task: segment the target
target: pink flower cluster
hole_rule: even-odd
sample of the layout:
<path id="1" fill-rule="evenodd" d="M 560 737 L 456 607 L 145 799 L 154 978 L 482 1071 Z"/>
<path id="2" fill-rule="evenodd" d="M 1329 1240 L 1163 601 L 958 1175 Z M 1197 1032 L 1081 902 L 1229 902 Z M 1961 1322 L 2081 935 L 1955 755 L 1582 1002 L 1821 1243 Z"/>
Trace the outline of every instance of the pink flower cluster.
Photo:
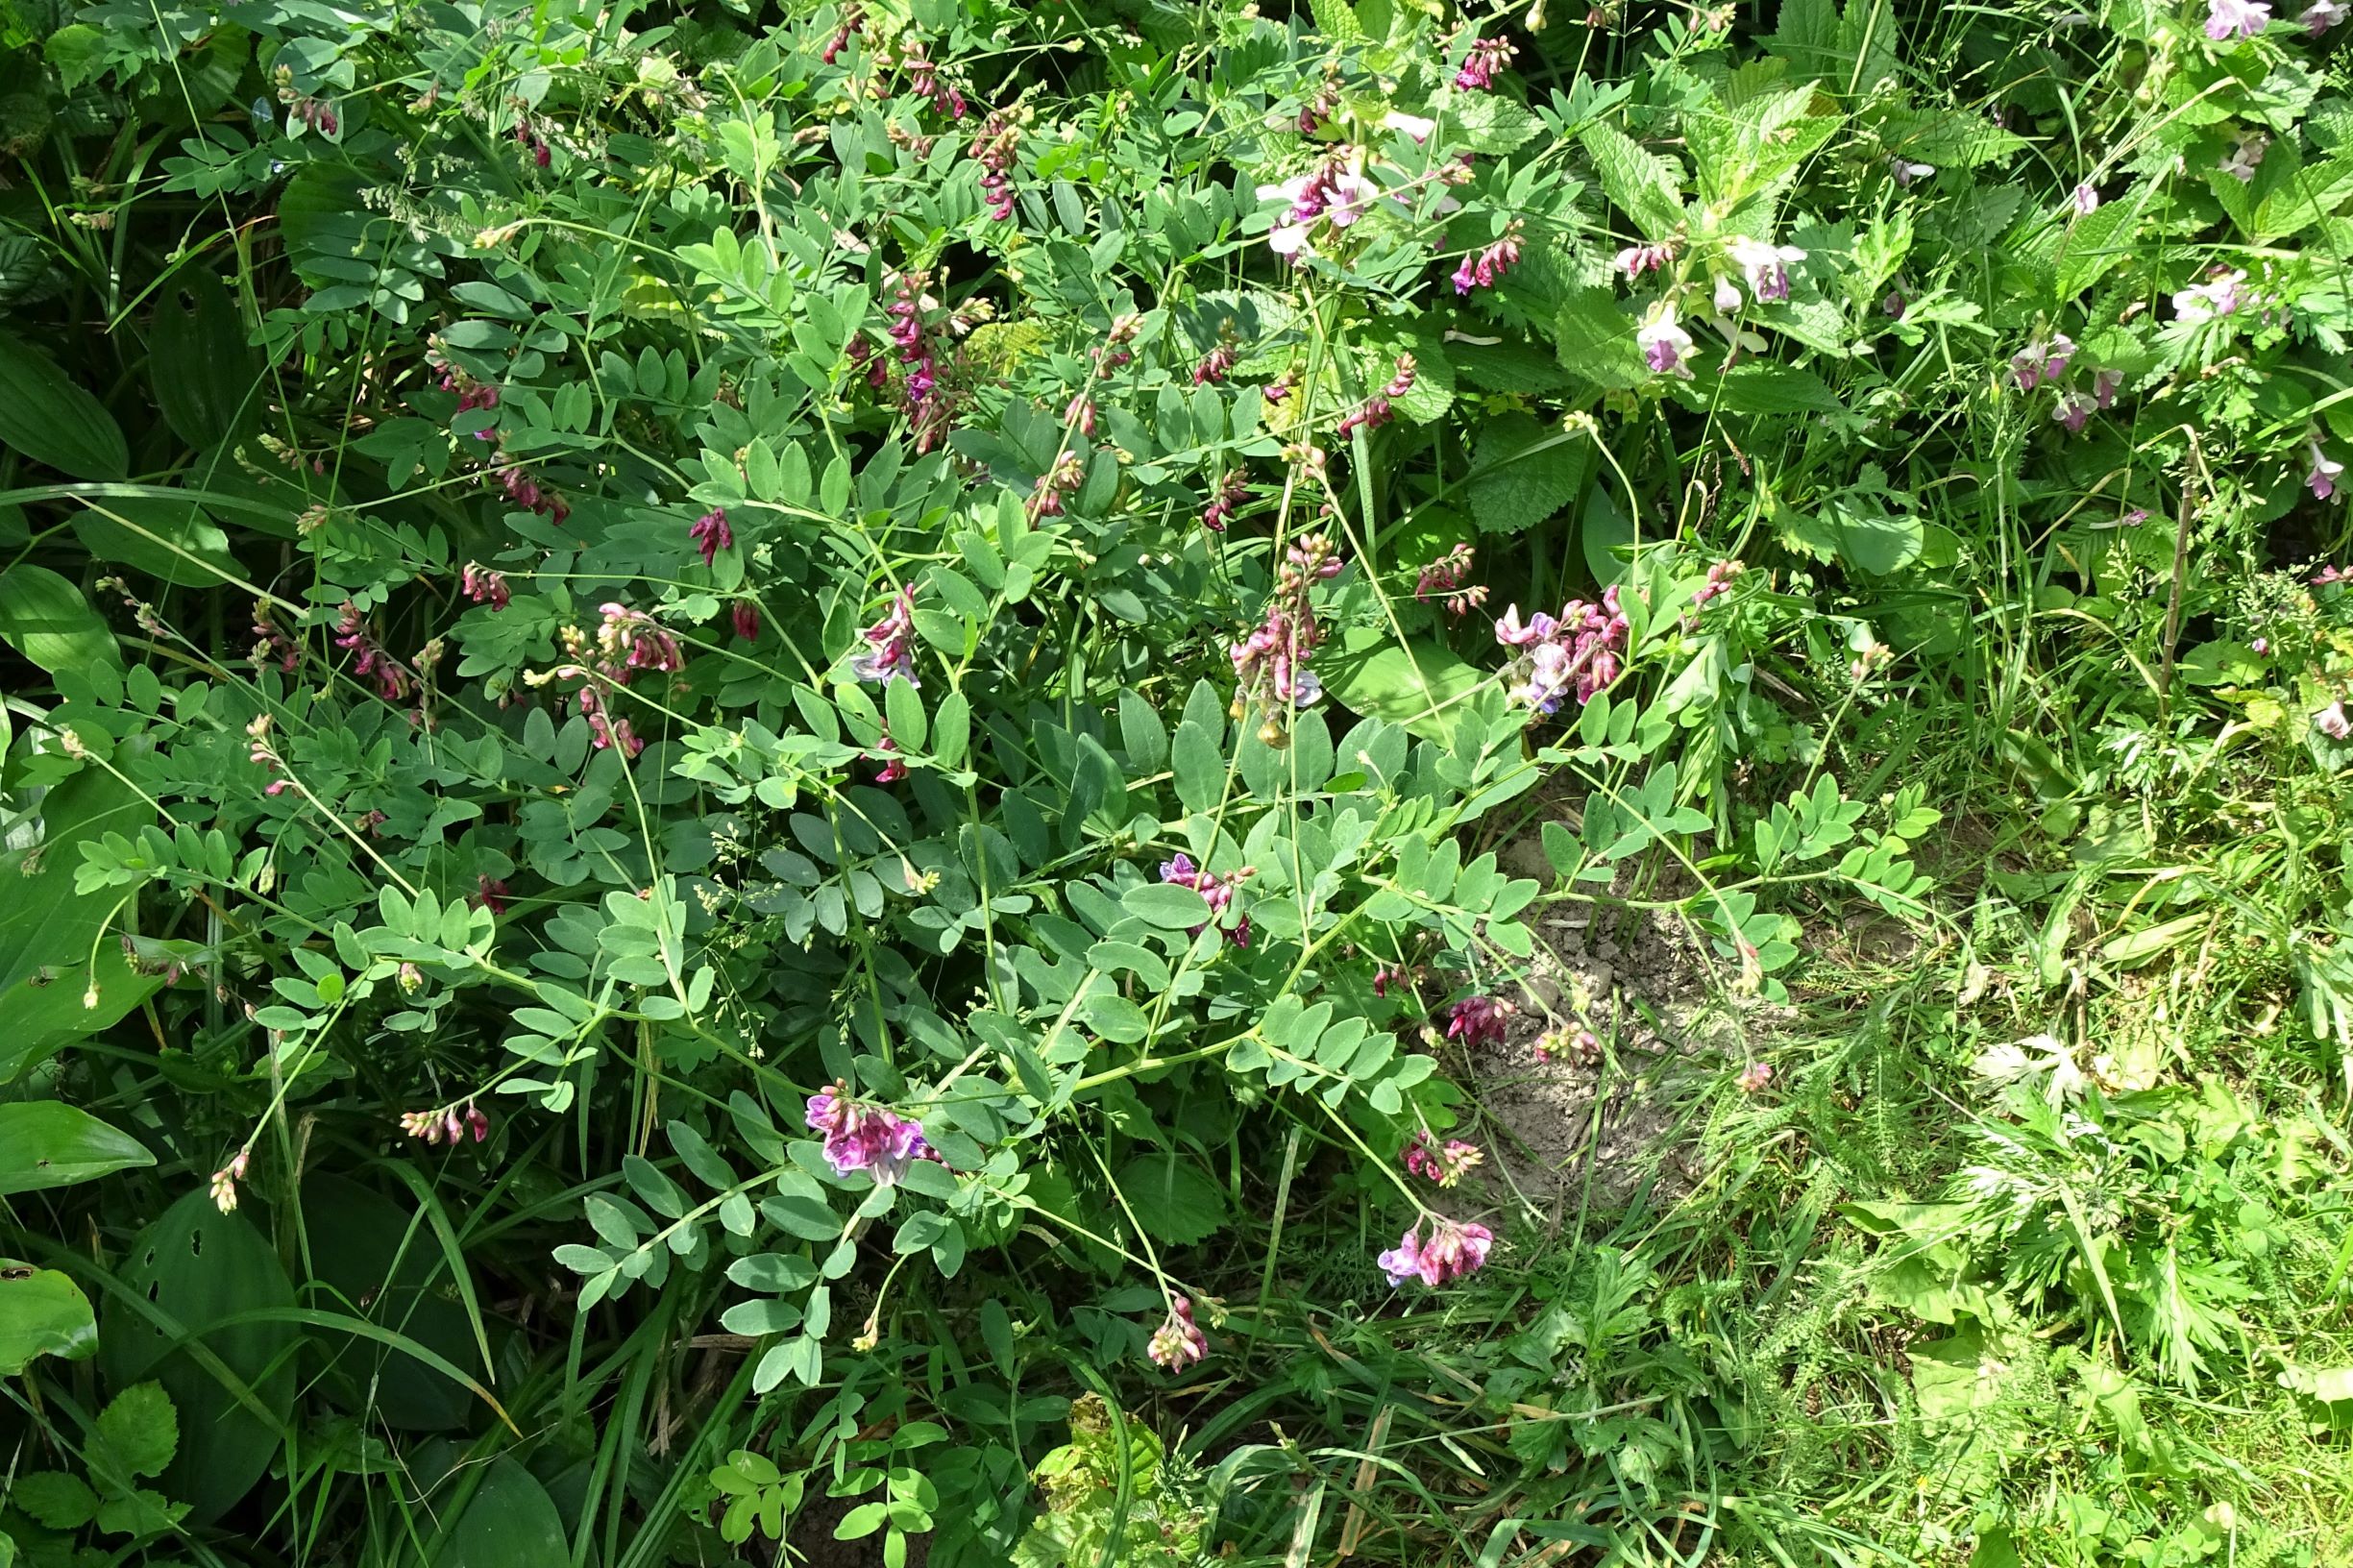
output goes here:
<path id="1" fill-rule="evenodd" d="M 2063 384 L 2078 348 L 2064 332 L 2054 332 L 2047 338 L 2036 338 L 2011 358 L 2011 380 L 2021 392 L 2031 393 L 2040 385 L 2049 385 L 2056 395 L 2050 416 L 2071 433 L 2080 433 L 2094 411 L 2109 409 L 2123 382 L 2123 374 L 2111 369 L 2094 373 L 2089 393 Z"/>
<path id="2" fill-rule="evenodd" d="M 1515 222 L 1514 228 L 1499 239 L 1473 255 L 1466 255 L 1451 279 L 1458 296 L 1466 296 L 1475 288 L 1490 287 L 1521 260 L 1522 250 Z"/>
<path id="3" fill-rule="evenodd" d="M 1095 375 L 1107 379 L 1116 370 L 1132 362 L 1134 355 L 1132 345 L 1140 331 L 1141 320 L 1140 313 L 1127 312 L 1115 319 L 1107 331 L 1104 343 L 1095 346 L 1089 351 L 1095 361 Z"/>
<path id="4" fill-rule="evenodd" d="M 2103 370 L 2093 375 L 2091 395 L 2072 389 L 2061 391 L 2054 404 L 2051 418 L 2062 425 L 2071 434 L 2080 434 L 2094 411 L 2104 411 L 2111 406 L 2123 380 L 2122 372 Z"/>
<path id="5" fill-rule="evenodd" d="M 212 1174 L 209 1185 L 209 1195 L 217 1210 L 224 1214 L 233 1212 L 237 1206 L 238 1196 L 236 1184 L 244 1178 L 250 1165 L 251 1149 L 249 1145 L 239 1149 L 226 1165 Z"/>
<path id="6" fill-rule="evenodd" d="M 853 366 L 863 372 L 870 387 L 878 393 L 887 387 L 889 379 L 889 362 L 877 355 L 873 346 L 863 331 L 853 335 L 846 347 L 845 354 Z"/>
<path id="7" fill-rule="evenodd" d="M 839 1083 L 808 1099 L 805 1110 L 806 1124 L 823 1137 L 823 1154 L 839 1175 L 867 1170 L 878 1186 L 895 1186 L 912 1164 L 923 1159 L 944 1164 L 924 1139 L 919 1124 L 883 1107 L 856 1102 L 849 1097 L 846 1084 Z"/>
<path id="8" fill-rule="evenodd" d="M 1415 383 L 1418 368 L 1413 355 L 1405 354 L 1398 356 L 1393 379 L 1360 407 L 1342 417 L 1336 429 L 1336 437 L 1345 441 L 1357 429 L 1375 429 L 1393 419 L 1392 400 L 1406 396 Z"/>
<path id="9" fill-rule="evenodd" d="M 411 677 L 408 672 L 381 649 L 367 625 L 361 612 L 348 600 L 343 605 L 333 640 L 335 646 L 356 653 L 354 674 L 374 677 L 380 698 L 387 701 L 404 701 L 409 693 Z"/>
<path id="10" fill-rule="evenodd" d="M 1074 453 L 1065 450 L 1048 471 L 1038 478 L 1027 504 L 1028 515 L 1033 519 L 1064 516 L 1066 497 L 1079 488 L 1084 481 L 1085 472 L 1079 456 Z"/>
<path id="11" fill-rule="evenodd" d="M 300 655 L 298 646 L 273 622 L 265 603 L 256 602 L 252 625 L 256 642 L 249 658 L 257 668 L 275 661 L 282 672 L 292 672 L 299 665 Z"/>
<path id="12" fill-rule="evenodd" d="M 306 96 L 293 99 L 289 111 L 289 121 L 302 123 L 324 135 L 333 137 L 339 130 L 339 118 L 331 107 L 324 101 Z"/>
<path id="13" fill-rule="evenodd" d="M 1646 273 L 1661 270 L 1671 263 L 1677 249 L 1671 242 L 1629 247 L 1617 252 L 1612 265 L 1630 281 Z"/>
<path id="14" fill-rule="evenodd" d="M 1473 43 L 1454 79 L 1454 86 L 1462 90 L 1490 90 L 1496 74 L 1510 62 L 1517 52 L 1508 41 L 1499 37 L 1479 39 Z"/>
<path id="15" fill-rule="evenodd" d="M 1222 383 L 1226 380 L 1238 357 L 1238 348 L 1232 341 L 1221 341 L 1197 363 L 1192 378 L 1195 385 Z"/>
<path id="16" fill-rule="evenodd" d="M 1572 599 L 1557 619 L 1539 611 L 1523 625 L 1515 603 L 1495 625 L 1497 643 L 1522 650 L 1505 673 L 1512 684 L 1511 697 L 1544 717 L 1556 713 L 1572 691 L 1581 706 L 1615 679 L 1621 669 L 1630 624 L 1620 608 L 1619 590 L 1612 584 L 1597 605 Z"/>
<path id="17" fill-rule="evenodd" d="M 968 106 L 960 91 L 943 79 L 936 63 L 930 61 L 920 39 L 908 44 L 900 62 L 907 76 L 910 90 L 917 96 L 929 102 L 936 110 L 955 119 L 962 119 L 967 113 Z"/>
<path id="18" fill-rule="evenodd" d="M 1475 561 L 1475 548 L 1464 541 L 1456 545 L 1448 553 L 1421 569 L 1417 576 L 1414 597 L 1418 602 L 1439 602 L 1449 615 L 1459 618 L 1485 601 L 1489 590 L 1483 584 L 1463 586 Z"/>
<path id="19" fill-rule="evenodd" d="M 932 451 L 945 434 L 952 412 L 952 399 L 940 384 L 940 368 L 925 322 L 924 276 L 919 273 L 901 275 L 889 312 L 891 319 L 889 333 L 904 372 L 902 394 L 919 455 Z"/>
<path id="20" fill-rule="evenodd" d="M 1703 583 L 1693 593 L 1692 604 L 1695 609 L 1703 606 L 1714 599 L 1730 592 L 1732 582 L 1746 570 L 1739 560 L 1722 560 L 1709 564 Z"/>
<path id="21" fill-rule="evenodd" d="M 634 758 L 642 752 L 646 742 L 635 733 L 627 718 L 613 720 L 594 684 L 582 686 L 578 694 L 578 707 L 590 727 L 593 747 L 598 750 L 618 749 L 624 756 Z"/>
<path id="22" fill-rule="evenodd" d="M 1477 1145 L 1459 1139 L 1450 1139 L 1441 1146 L 1427 1131 L 1418 1131 L 1404 1152 L 1404 1166 L 1409 1173 L 1429 1181 L 1441 1188 L 1452 1188 L 1470 1170 L 1483 1162 L 1483 1153 Z"/>
<path id="23" fill-rule="evenodd" d="M 1340 107 L 1339 84 L 1335 76 L 1328 75 L 1313 97 L 1303 104 L 1295 122 L 1298 134 L 1304 136 L 1312 136 L 1336 117 Z"/>
<path id="24" fill-rule="evenodd" d="M 1558 1057 L 1564 1057 L 1574 1062 L 1589 1066 L 1600 1062 L 1603 1053 L 1601 1041 L 1590 1029 L 1581 1027 L 1572 1029 L 1564 1025 L 1546 1030 L 1534 1042 L 1533 1053 L 1539 1063 L 1549 1064 Z"/>
<path id="25" fill-rule="evenodd" d="M 1017 134 L 1007 115 L 1001 110 L 991 114 L 976 133 L 969 147 L 969 156 L 982 164 L 984 171 L 979 184 L 993 221 L 1008 221 L 1014 216 L 1015 199 L 1011 177 L 1017 150 Z"/>
<path id="26" fill-rule="evenodd" d="M 601 618 L 597 633 L 597 644 L 604 658 L 603 673 L 617 684 L 625 685 L 636 672 L 671 673 L 682 669 L 685 661 L 677 641 L 650 615 L 611 600 L 600 605 Z"/>
<path id="27" fill-rule="evenodd" d="M 1262 624 L 1229 649 L 1237 678 L 1237 705 L 1256 702 L 1266 716 L 1261 733 L 1269 745 L 1278 744 L 1287 731 L 1276 717 L 1319 700 L 1322 685 L 1308 662 L 1322 638 L 1311 605 L 1312 585 L 1338 575 L 1343 565 L 1329 536 L 1313 533 L 1289 550 Z"/>
<path id="28" fill-rule="evenodd" d="M 1744 1068 L 1735 1081 L 1737 1089 L 1744 1094 L 1756 1094 L 1771 1085 L 1774 1075 L 1774 1069 L 1771 1064 L 1760 1062 L 1752 1062 Z"/>
<path id="29" fill-rule="evenodd" d="M 504 493 L 517 505 L 535 514 L 547 516 L 552 524 L 560 526 L 567 520 L 570 510 L 568 502 L 517 464 L 507 461 L 499 465 L 493 472 Z"/>
<path id="30" fill-rule="evenodd" d="M 578 662 L 563 664 L 545 675 L 526 675 L 534 685 L 566 676 L 581 678 L 576 706 L 589 724 L 593 746 L 599 749 L 616 748 L 631 758 L 642 752 L 645 741 L 634 733 L 627 720 L 612 719 L 599 682 L 625 688 L 639 672 L 669 674 L 684 668 L 684 655 L 675 638 L 646 613 L 610 601 L 600 606 L 601 619 L 594 638 L 593 658 L 589 640 L 576 628 L 566 628 L 562 637 L 568 652 Z"/>
<path id="31" fill-rule="evenodd" d="M 1430 1230 L 1427 1238 L 1421 1235 L 1424 1221 L 1418 1221 L 1403 1235 L 1397 1248 L 1381 1253 L 1376 1261 L 1392 1286 L 1402 1286 L 1407 1280 L 1417 1277 L 1427 1286 L 1435 1288 L 1471 1274 L 1483 1265 L 1493 1242 L 1492 1231 L 1477 1223 L 1460 1224 L 1434 1214 L 1426 1217 Z"/>
<path id="32" fill-rule="evenodd" d="M 249 739 L 249 762 L 277 773 L 284 765 L 268 739 L 272 717 L 265 712 L 257 716 L 245 728 Z M 274 797 L 283 794 L 291 785 L 285 777 L 276 777 L 264 790 L 265 795 Z"/>
<path id="33" fill-rule="evenodd" d="M 1196 937 L 1210 924 L 1217 923 L 1231 905 L 1239 884 L 1255 873 L 1255 868 L 1243 867 L 1224 877 L 1197 867 L 1188 854 L 1181 852 L 1160 866 L 1159 874 L 1163 883 L 1186 887 L 1201 894 L 1211 910 L 1211 921 L 1191 929 L 1189 935 Z M 1251 934 L 1251 921 L 1245 914 L 1225 934 L 1231 944 L 1247 948 Z"/>
<path id="34" fill-rule="evenodd" d="M 2054 332 L 2047 339 L 2038 338 L 2015 355 L 2011 360 L 2013 381 L 2021 392 L 2032 392 L 2042 381 L 2057 381 L 2065 373 L 2076 349 L 2075 343 L 2064 333 Z"/>
<path id="35" fill-rule="evenodd" d="M 511 601 L 511 593 L 503 574 L 469 561 L 461 572 L 461 590 L 471 601 L 478 604 L 488 603 L 496 611 L 506 609 Z"/>
<path id="36" fill-rule="evenodd" d="M 462 371 L 445 361 L 434 360 L 440 370 L 438 384 L 440 391 L 456 393 L 458 400 L 455 412 L 497 409 L 501 401 L 500 389 L 491 383 L 475 381 Z"/>
<path id="37" fill-rule="evenodd" d="M 1147 1354 L 1153 1362 L 1172 1372 L 1199 1362 L 1207 1356 L 1207 1337 L 1195 1321 L 1193 1305 L 1188 1295 L 1173 1298 L 1168 1318 L 1152 1335 L 1148 1343 Z"/>
<path id="38" fill-rule="evenodd" d="M 1222 478 L 1218 495 L 1202 514 L 1202 524 L 1209 531 L 1222 533 L 1238 506 L 1247 497 L 1247 470 L 1237 468 L 1227 472 Z"/>
<path id="39" fill-rule="evenodd" d="M 690 527 L 690 537 L 701 553 L 707 568 L 714 566 L 717 552 L 733 545 L 733 534 L 724 509 L 715 507 L 699 518 Z"/>
<path id="40" fill-rule="evenodd" d="M 470 1100 L 461 1112 L 453 1106 L 441 1110 L 406 1113 L 402 1115 L 400 1125 L 404 1136 L 421 1139 L 429 1144 L 438 1144 L 445 1139 L 453 1145 L 461 1143 L 469 1132 L 477 1144 L 486 1140 L 490 1123 L 485 1114 Z"/>
<path id="41" fill-rule="evenodd" d="M 821 61 L 828 65 L 835 64 L 841 53 L 847 45 L 851 37 L 862 32 L 864 18 L 861 6 L 853 4 L 846 8 L 838 30 L 821 53 Z"/>
<path id="42" fill-rule="evenodd" d="M 859 680 L 887 685 L 892 679 L 903 679 L 911 686 L 920 686 L 915 674 L 913 611 L 915 600 L 912 586 L 898 590 L 886 616 L 860 633 L 870 649 L 853 663 L 853 673 Z"/>
<path id="43" fill-rule="evenodd" d="M 1503 1043 L 1508 1019 L 1518 1011 L 1509 1001 L 1476 993 L 1451 1004 L 1442 1013 L 1446 1020 L 1445 1039 L 1458 1042 L 1467 1049 Z"/>
<path id="44" fill-rule="evenodd" d="M 906 778 L 908 771 L 895 740 L 890 733 L 887 719 L 882 723 L 880 736 L 875 750 L 883 760 L 873 779 L 876 784 L 894 783 Z"/>

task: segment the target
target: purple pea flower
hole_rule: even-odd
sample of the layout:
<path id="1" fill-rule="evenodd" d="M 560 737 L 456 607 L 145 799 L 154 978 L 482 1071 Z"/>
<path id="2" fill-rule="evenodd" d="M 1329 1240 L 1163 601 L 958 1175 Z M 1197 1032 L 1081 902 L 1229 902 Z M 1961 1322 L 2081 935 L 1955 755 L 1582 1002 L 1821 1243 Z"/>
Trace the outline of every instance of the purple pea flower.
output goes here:
<path id="1" fill-rule="evenodd" d="M 914 590 L 910 587 L 901 589 L 893 600 L 891 610 L 879 621 L 860 633 L 870 650 L 855 659 L 852 670 L 859 680 L 887 685 L 893 679 L 902 679 L 912 686 L 920 686 L 915 673 L 913 643 Z"/>
<path id="2" fill-rule="evenodd" d="M 690 527 L 690 537 L 699 548 L 707 567 L 714 566 L 717 552 L 733 545 L 732 532 L 723 508 L 714 508 L 698 519 Z"/>

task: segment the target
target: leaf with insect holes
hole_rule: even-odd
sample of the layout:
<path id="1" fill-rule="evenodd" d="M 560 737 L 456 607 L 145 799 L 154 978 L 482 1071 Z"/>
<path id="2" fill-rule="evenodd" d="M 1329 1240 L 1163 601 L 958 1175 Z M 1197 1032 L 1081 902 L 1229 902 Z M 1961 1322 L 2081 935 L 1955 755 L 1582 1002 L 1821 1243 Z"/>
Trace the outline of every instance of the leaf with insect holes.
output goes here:
<path id="1" fill-rule="evenodd" d="M 62 1271 L 11 1267 L 0 1271 L 0 1378 L 20 1375 L 37 1357 L 49 1356 L 67 1360 L 85 1360 L 96 1351 L 98 1340 L 92 1306 L 78 1285 Z"/>
<path id="2" fill-rule="evenodd" d="M 77 1185 L 128 1167 L 153 1165 L 155 1157 L 142 1143 L 77 1108 L 55 1100 L 0 1106 L 0 1196 Z"/>

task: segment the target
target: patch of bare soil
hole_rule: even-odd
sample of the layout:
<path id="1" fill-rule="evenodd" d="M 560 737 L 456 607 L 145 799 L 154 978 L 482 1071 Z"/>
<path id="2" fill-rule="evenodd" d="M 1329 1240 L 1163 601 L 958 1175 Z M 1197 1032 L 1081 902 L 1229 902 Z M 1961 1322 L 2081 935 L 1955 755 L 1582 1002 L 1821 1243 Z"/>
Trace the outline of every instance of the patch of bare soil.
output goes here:
<path id="1" fill-rule="evenodd" d="M 1598 1210 L 1619 1209 L 1648 1188 L 1654 1202 L 1669 1201 L 1693 1184 L 1683 1087 L 1694 1075 L 1737 1073 L 1751 1058 L 1748 1042 L 1773 1024 L 1776 1008 L 1729 992 L 1735 975 L 1675 915 L 1566 900 L 1537 907 L 1529 919 L 1539 942 L 1512 1024 L 1503 1044 L 1480 1050 L 1457 1071 L 1477 1104 L 1497 1184 L 1510 1188 L 1536 1215 L 1557 1225 L 1572 1218 L 1586 1199 Z M 1498 850 L 1506 870 L 1552 884 L 1536 831 Z M 1675 897 L 1673 889 L 1651 886 L 1641 895 L 1654 900 Z"/>

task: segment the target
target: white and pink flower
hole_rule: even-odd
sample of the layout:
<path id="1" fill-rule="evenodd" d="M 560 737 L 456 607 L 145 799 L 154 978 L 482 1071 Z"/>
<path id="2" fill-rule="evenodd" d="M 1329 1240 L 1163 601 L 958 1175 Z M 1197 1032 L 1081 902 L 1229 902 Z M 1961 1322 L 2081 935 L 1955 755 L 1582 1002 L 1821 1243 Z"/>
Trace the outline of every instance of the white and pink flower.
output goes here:
<path id="1" fill-rule="evenodd" d="M 2263 32 L 2271 19 L 2270 5 L 2255 0 L 2210 0 L 2209 11 L 2203 31 L 2210 39 L 2220 42 L 2254 37 Z"/>
<path id="2" fill-rule="evenodd" d="M 1693 378 L 1686 360 L 1694 346 L 1692 337 L 1681 328 L 1673 302 L 1662 299 L 1653 309 L 1636 334 L 1636 341 L 1648 365 L 1654 373 L 1674 375 L 1685 380 Z"/>

